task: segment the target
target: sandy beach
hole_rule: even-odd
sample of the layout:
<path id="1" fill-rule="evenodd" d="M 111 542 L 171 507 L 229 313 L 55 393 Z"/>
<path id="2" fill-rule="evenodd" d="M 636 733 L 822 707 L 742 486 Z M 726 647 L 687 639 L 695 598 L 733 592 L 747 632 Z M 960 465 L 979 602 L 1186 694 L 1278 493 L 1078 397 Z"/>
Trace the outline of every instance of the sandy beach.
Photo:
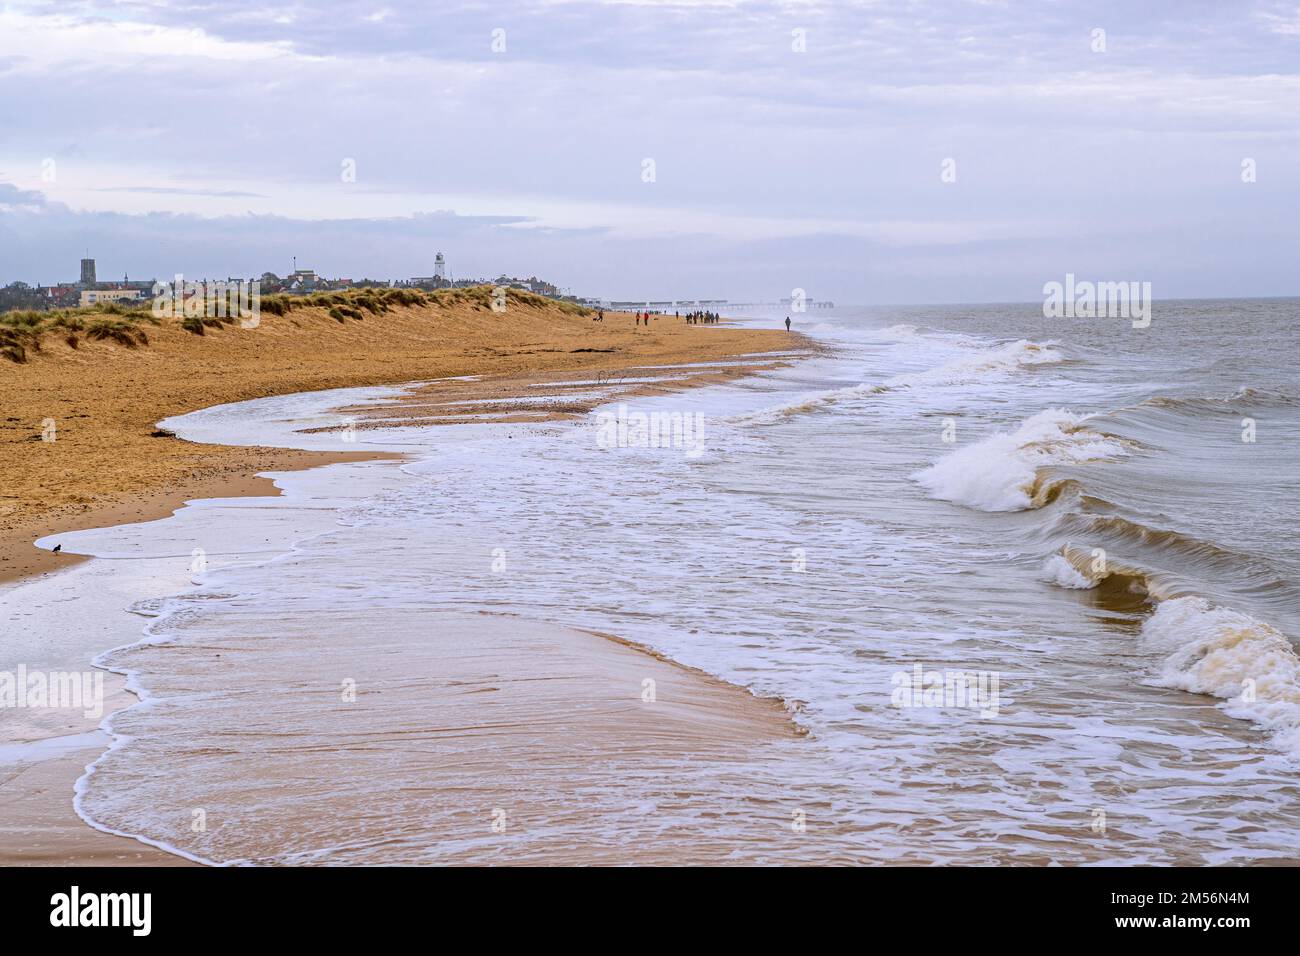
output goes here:
<path id="1" fill-rule="evenodd" d="M 57 567 L 68 560 L 29 547 L 34 538 L 69 528 L 100 526 L 167 515 L 186 499 L 219 495 L 266 493 L 268 486 L 252 477 L 263 471 L 284 471 L 358 457 L 345 452 L 326 456 L 271 448 L 198 446 L 154 434 L 157 421 L 169 416 L 227 402 L 306 391 L 477 376 L 517 383 L 543 380 L 548 373 L 578 371 L 609 377 L 633 366 L 709 362 L 740 354 L 803 347 L 807 341 L 786 332 L 691 326 L 663 315 L 649 327 L 634 327 L 632 315 L 609 312 L 603 323 L 528 299 L 511 301 L 503 314 L 466 301 L 440 306 L 399 306 L 384 315 L 340 324 L 322 308 L 299 309 L 284 317 L 263 313 L 257 329 L 225 328 L 196 337 L 173 322 L 148 329 L 149 345 L 129 349 L 115 342 L 82 341 L 76 350 L 52 338 L 24 364 L 0 365 L 0 451 L 0 581 Z M 503 392 L 490 381 L 486 384 L 458 383 L 459 398 L 499 396 Z M 53 422 L 55 441 L 42 441 L 45 422 Z"/>
<path id="2" fill-rule="evenodd" d="M 257 329 L 228 328 L 199 337 L 169 326 L 150 330 L 147 347 L 85 342 L 76 350 L 52 344 L 23 364 L 0 368 L 0 400 L 9 412 L 2 428 L 0 531 L 0 593 L 10 624 L 18 624 L 29 588 L 50 572 L 72 568 L 84 558 L 33 548 L 32 539 L 54 533 L 159 519 L 193 500 L 277 495 L 276 485 L 264 472 L 283 473 L 330 464 L 401 458 L 396 452 L 319 452 L 251 446 L 193 444 L 155 431 L 155 423 L 172 415 L 233 401 L 311 390 L 425 381 L 398 401 L 368 409 L 365 428 L 471 420 L 488 408 L 501 423 L 581 417 L 595 404 L 591 395 L 564 395 L 564 381 L 623 382 L 623 395 L 663 393 L 723 381 L 754 371 L 758 353 L 804 347 L 804 341 L 785 332 L 693 327 L 661 316 L 650 329 L 633 327 L 631 316 L 608 313 L 604 322 L 529 303 L 513 304 L 504 316 L 465 304 L 452 308 L 410 307 L 342 327 L 319 308 L 263 317 Z M 539 624 L 523 626 L 486 616 L 448 618 L 448 628 L 477 649 L 468 658 L 449 645 L 435 667 L 447 678 L 420 700 L 433 716 L 430 735 L 490 732 L 490 745 L 478 756 L 479 804 L 497 807 L 533 771 L 538 781 L 558 766 L 580 767 L 576 751 L 610 760 L 641 752 L 683 761 L 695 756 L 738 762 L 748 748 L 795 736 L 795 727 L 780 705 L 611 637 Z M 20 728 L 9 744 L 0 791 L 4 827 L 0 865 L 173 865 L 189 861 L 134 840 L 92 829 L 72 811 L 72 784 L 104 749 L 93 737 L 95 721 L 76 717 L 57 730 Z M 82 653 L 81 668 L 107 647 L 90 633 L 60 650 L 62 662 Z M 580 714 L 558 734 L 548 734 L 536 715 L 550 708 Z M 135 701 L 116 675 L 109 675 L 108 711 Z M 556 383 L 557 400 L 531 405 L 536 386 Z M 614 862 L 618 854 L 594 852 L 566 862 Z M 645 680 L 657 684 L 657 701 L 649 705 L 640 697 Z M 557 786 L 582 787 L 582 771 L 575 769 Z M 55 421 L 56 441 L 39 440 L 47 419 Z M 268 763 L 258 786 L 274 785 L 275 766 Z M 743 365 L 724 364 L 739 355 L 751 356 Z M 648 373 L 646 366 L 683 367 Z M 452 772 L 434 763 L 429 774 Z"/>
<path id="3" fill-rule="evenodd" d="M 365 379 L 339 375 L 353 331 L 384 341 L 382 321 L 438 329 L 437 316 L 392 314 L 349 325 L 299 314 L 302 372 L 285 352 L 268 371 L 257 351 L 198 369 L 185 349 L 233 349 L 246 332 L 230 328 L 176 341 L 169 363 L 147 354 L 170 334 L 156 329 L 147 348 L 101 347 L 105 377 L 150 358 L 152 385 L 122 377 L 109 397 L 95 367 L 61 371 L 58 343 L 13 371 L 33 394 L 55 377 L 80 413 L 54 442 L 12 441 L 7 464 L 34 505 L 22 533 L 31 539 L 63 519 L 87 519 L 41 541 L 64 546 L 59 573 L 29 574 L 0 586 L 7 667 L 104 674 L 104 713 L 39 706 L 5 713 L 0 798 L 12 834 L 0 862 L 294 864 L 1187 864 L 1294 863 L 1294 750 L 1293 591 L 1257 588 L 1260 566 L 1291 580 L 1284 534 L 1235 527 L 1216 504 L 1231 488 L 1179 502 L 1192 535 L 1167 533 L 1161 469 L 1179 452 L 1209 480 L 1206 463 L 1248 464 L 1277 501 L 1293 477 L 1287 443 L 1225 443 L 1220 409 L 1232 380 L 1153 398 L 1143 376 L 1080 359 L 1099 345 L 1033 342 L 1033 309 L 1009 339 L 1003 309 L 955 309 L 976 332 L 923 331 L 924 321 L 958 324 L 932 308 L 905 324 L 868 313 L 826 318 L 804 339 L 768 329 L 591 323 L 574 314 L 544 315 L 510 355 L 454 353 L 387 380 L 380 351 Z M 607 440 L 602 421 L 621 409 L 681 426 L 682 444 Z M 1259 391 L 1232 397 L 1282 429 L 1300 428 L 1289 392 L 1264 376 Z M 1095 565 L 1062 559 L 1100 542 L 1130 600 L 1119 602 Z M 958 674 L 976 677 L 976 691 L 932 701 L 916 690 Z M 1218 706 L 1260 669 L 1271 676 L 1250 708 Z M 485 342 L 507 317 L 470 310 L 465 327 Z M 1166 343 L 1170 377 L 1196 360 L 1183 340 Z M 76 501 L 80 453 L 96 461 L 87 501 Z M 1266 332 L 1285 329 L 1286 304 L 1260 307 Z M 1192 304 L 1186 321 L 1213 330 L 1217 307 Z M 945 411 L 976 409 L 954 422 L 964 442 L 944 444 Z M 242 387 L 217 394 L 191 387 L 204 373 Z M 50 506 L 13 460 L 47 476 Z M 104 506 L 156 521 L 115 525 Z M 1155 453 L 1173 420 L 1184 445 Z M 184 480 L 209 483 L 184 508 Z M 1257 552 L 1246 563 L 1207 540 Z M 1139 522 L 1093 509 L 1117 501 Z M 32 417 L 40 406 L 8 384 Z"/>

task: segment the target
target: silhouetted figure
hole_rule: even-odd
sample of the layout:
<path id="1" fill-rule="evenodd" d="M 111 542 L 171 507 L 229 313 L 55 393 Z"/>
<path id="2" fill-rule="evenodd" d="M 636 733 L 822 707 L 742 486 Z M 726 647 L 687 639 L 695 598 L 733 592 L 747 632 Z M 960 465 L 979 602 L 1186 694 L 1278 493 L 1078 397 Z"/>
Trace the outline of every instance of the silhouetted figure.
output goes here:
<path id="1" fill-rule="evenodd" d="M 791 328 L 791 321 L 788 315 L 785 319 L 785 325 L 788 332 Z"/>

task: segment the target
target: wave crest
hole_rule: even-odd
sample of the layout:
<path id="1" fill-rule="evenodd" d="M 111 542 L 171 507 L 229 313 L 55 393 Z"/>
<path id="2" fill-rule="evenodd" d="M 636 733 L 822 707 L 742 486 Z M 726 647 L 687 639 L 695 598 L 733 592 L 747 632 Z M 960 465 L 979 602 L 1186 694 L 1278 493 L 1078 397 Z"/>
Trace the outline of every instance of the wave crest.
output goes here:
<path id="1" fill-rule="evenodd" d="M 1159 395 L 1150 397 L 1139 403 L 1139 408 L 1143 406 L 1173 410 L 1215 412 L 1234 411 L 1237 406 L 1262 407 L 1282 407 L 1300 404 L 1300 397 L 1285 390 L 1274 388 L 1241 386 L 1230 394 L 1218 396 L 1179 396 Z"/>
<path id="2" fill-rule="evenodd" d="M 954 385 L 974 383 L 1000 377 L 1026 367 L 1054 364 L 1064 361 L 1064 356 L 1049 343 L 1041 344 L 1022 339 L 960 357 L 935 368 L 915 373 L 908 373 L 889 379 L 885 384 L 892 387 L 909 387 L 921 385 Z"/>
<path id="3" fill-rule="evenodd" d="M 804 394 L 784 404 L 733 417 L 729 421 L 735 424 L 772 424 L 794 416 L 834 405 L 841 401 L 857 399 L 913 387 L 973 384 L 994 380 L 1023 368 L 1062 362 L 1065 357 L 1049 345 L 1019 340 L 991 348 L 972 347 L 972 352 L 931 369 L 898 375 L 878 384 L 867 383 Z M 897 325 L 876 333 L 896 342 L 927 338 L 913 326 Z"/>
<path id="4" fill-rule="evenodd" d="M 913 476 L 933 497 L 989 512 L 1018 511 L 1041 507 L 1058 497 L 1064 483 L 1038 474 L 1041 467 L 1118 459 L 1126 453 L 1125 441 L 1086 428 L 1086 417 L 1060 409 L 1048 409 L 1029 418 L 1014 432 L 1001 432 L 959 449 Z"/>

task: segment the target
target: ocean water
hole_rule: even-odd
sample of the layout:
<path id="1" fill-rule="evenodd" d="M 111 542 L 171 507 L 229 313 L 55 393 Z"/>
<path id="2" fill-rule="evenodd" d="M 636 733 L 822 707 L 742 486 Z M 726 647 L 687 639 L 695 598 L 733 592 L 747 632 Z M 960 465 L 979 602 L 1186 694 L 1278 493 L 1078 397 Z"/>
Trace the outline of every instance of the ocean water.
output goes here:
<path id="1" fill-rule="evenodd" d="M 1300 300 L 1157 302 L 1149 329 L 1118 319 L 1045 319 L 1036 305 L 880 308 L 795 317 L 824 353 L 726 384 L 652 398 L 616 398 L 585 421 L 399 428 L 361 432 L 361 442 L 410 453 L 413 460 L 333 467 L 281 478 L 283 500 L 194 510 L 152 525 L 60 536 L 66 549 L 118 557 L 213 556 L 183 592 L 138 595 L 144 641 L 104 655 L 147 699 L 105 722 L 115 743 L 79 785 L 78 809 L 89 822 L 216 862 L 541 861 L 596 845 L 615 859 L 680 858 L 736 862 L 1225 863 L 1296 860 L 1300 850 L 1300 546 L 1295 542 L 1300 482 Z M 566 793 L 563 772 L 526 791 L 533 822 L 505 843 L 462 827 L 454 809 L 427 810 L 430 795 L 470 783 L 427 762 L 435 743 L 397 743 L 410 728 L 383 723 L 420 710 L 432 625 L 482 612 L 615 634 L 788 705 L 806 737 L 685 760 L 648 756 L 582 768 L 582 792 Z M 356 448 L 317 428 L 345 405 L 389 400 L 397 389 L 246 402 L 170 420 L 166 426 L 196 440 Z M 385 687 L 393 708 L 370 721 L 339 714 L 320 689 L 351 672 Z M 693 439 L 653 447 L 609 426 L 617 414 L 657 416 Z M 978 674 L 983 695 L 924 693 L 933 675 Z M 197 832 L 189 824 L 195 807 L 222 824 Z"/>

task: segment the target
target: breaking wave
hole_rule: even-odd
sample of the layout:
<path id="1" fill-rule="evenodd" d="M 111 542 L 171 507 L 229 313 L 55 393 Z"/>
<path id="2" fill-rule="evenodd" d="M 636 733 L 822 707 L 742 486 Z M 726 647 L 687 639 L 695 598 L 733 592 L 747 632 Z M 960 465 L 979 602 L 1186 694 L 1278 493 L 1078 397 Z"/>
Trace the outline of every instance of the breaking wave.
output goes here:
<path id="1" fill-rule="evenodd" d="M 1047 560 L 1041 572 L 1044 579 L 1059 587 L 1093 592 L 1097 605 L 1121 612 L 1155 607 L 1143 624 L 1140 637 L 1141 649 L 1157 655 L 1157 662 L 1147 678 L 1156 685 L 1216 697 L 1226 702 L 1220 707 L 1232 717 L 1250 721 L 1272 735 L 1274 746 L 1294 756 L 1300 756 L 1300 658 L 1286 636 L 1274 627 L 1247 614 L 1213 603 L 1200 595 L 1180 595 L 1161 580 L 1161 573 L 1110 559 L 1100 549 L 1088 550 L 1067 545 Z"/>
<path id="2" fill-rule="evenodd" d="M 1096 603 L 1111 610 L 1127 612 L 1139 611 L 1153 603 L 1173 596 L 1176 592 L 1159 572 L 1114 559 L 1102 549 L 1087 549 L 1066 545 L 1057 553 L 1049 556 L 1043 567 L 1042 577 L 1050 583 L 1062 588 L 1094 591 Z"/>
<path id="3" fill-rule="evenodd" d="M 968 385 L 996 381 L 1027 367 L 1065 362 L 1064 356 L 1049 345 L 1020 340 L 988 348 L 963 339 L 960 347 L 966 354 L 930 369 L 900 374 L 879 383 L 866 383 L 804 394 L 789 402 L 729 419 L 733 424 L 770 424 L 839 403 L 909 388 Z M 914 326 L 890 326 L 876 334 L 896 344 L 914 341 L 938 342 L 917 331 Z"/>
<path id="4" fill-rule="evenodd" d="M 884 383 L 890 387 L 909 387 L 921 385 L 955 385 L 981 382 L 1000 377 L 1026 367 L 1054 364 L 1064 361 L 1064 356 L 1048 344 L 1039 344 L 1022 339 L 960 357 L 933 369 L 897 376 Z"/>
<path id="5" fill-rule="evenodd" d="M 1084 423 L 1088 417 L 1059 409 L 1048 409 L 1029 418 L 1013 432 L 1001 432 L 958 450 L 913 476 L 931 496 L 979 510 L 994 512 L 1020 511 L 1044 506 L 1059 495 L 1065 482 L 1040 474 L 1040 470 L 1050 466 L 1119 459 L 1127 453 L 1126 441 L 1088 429 Z"/>
<path id="6" fill-rule="evenodd" d="M 1151 678 L 1155 684 L 1224 699 L 1221 708 L 1232 717 L 1249 720 L 1273 735 L 1275 746 L 1300 757 L 1300 659 L 1286 637 L 1273 627 L 1246 614 L 1215 605 L 1201 597 L 1184 597 L 1162 602 L 1143 626 L 1141 637 L 1144 648 L 1164 655 Z"/>

